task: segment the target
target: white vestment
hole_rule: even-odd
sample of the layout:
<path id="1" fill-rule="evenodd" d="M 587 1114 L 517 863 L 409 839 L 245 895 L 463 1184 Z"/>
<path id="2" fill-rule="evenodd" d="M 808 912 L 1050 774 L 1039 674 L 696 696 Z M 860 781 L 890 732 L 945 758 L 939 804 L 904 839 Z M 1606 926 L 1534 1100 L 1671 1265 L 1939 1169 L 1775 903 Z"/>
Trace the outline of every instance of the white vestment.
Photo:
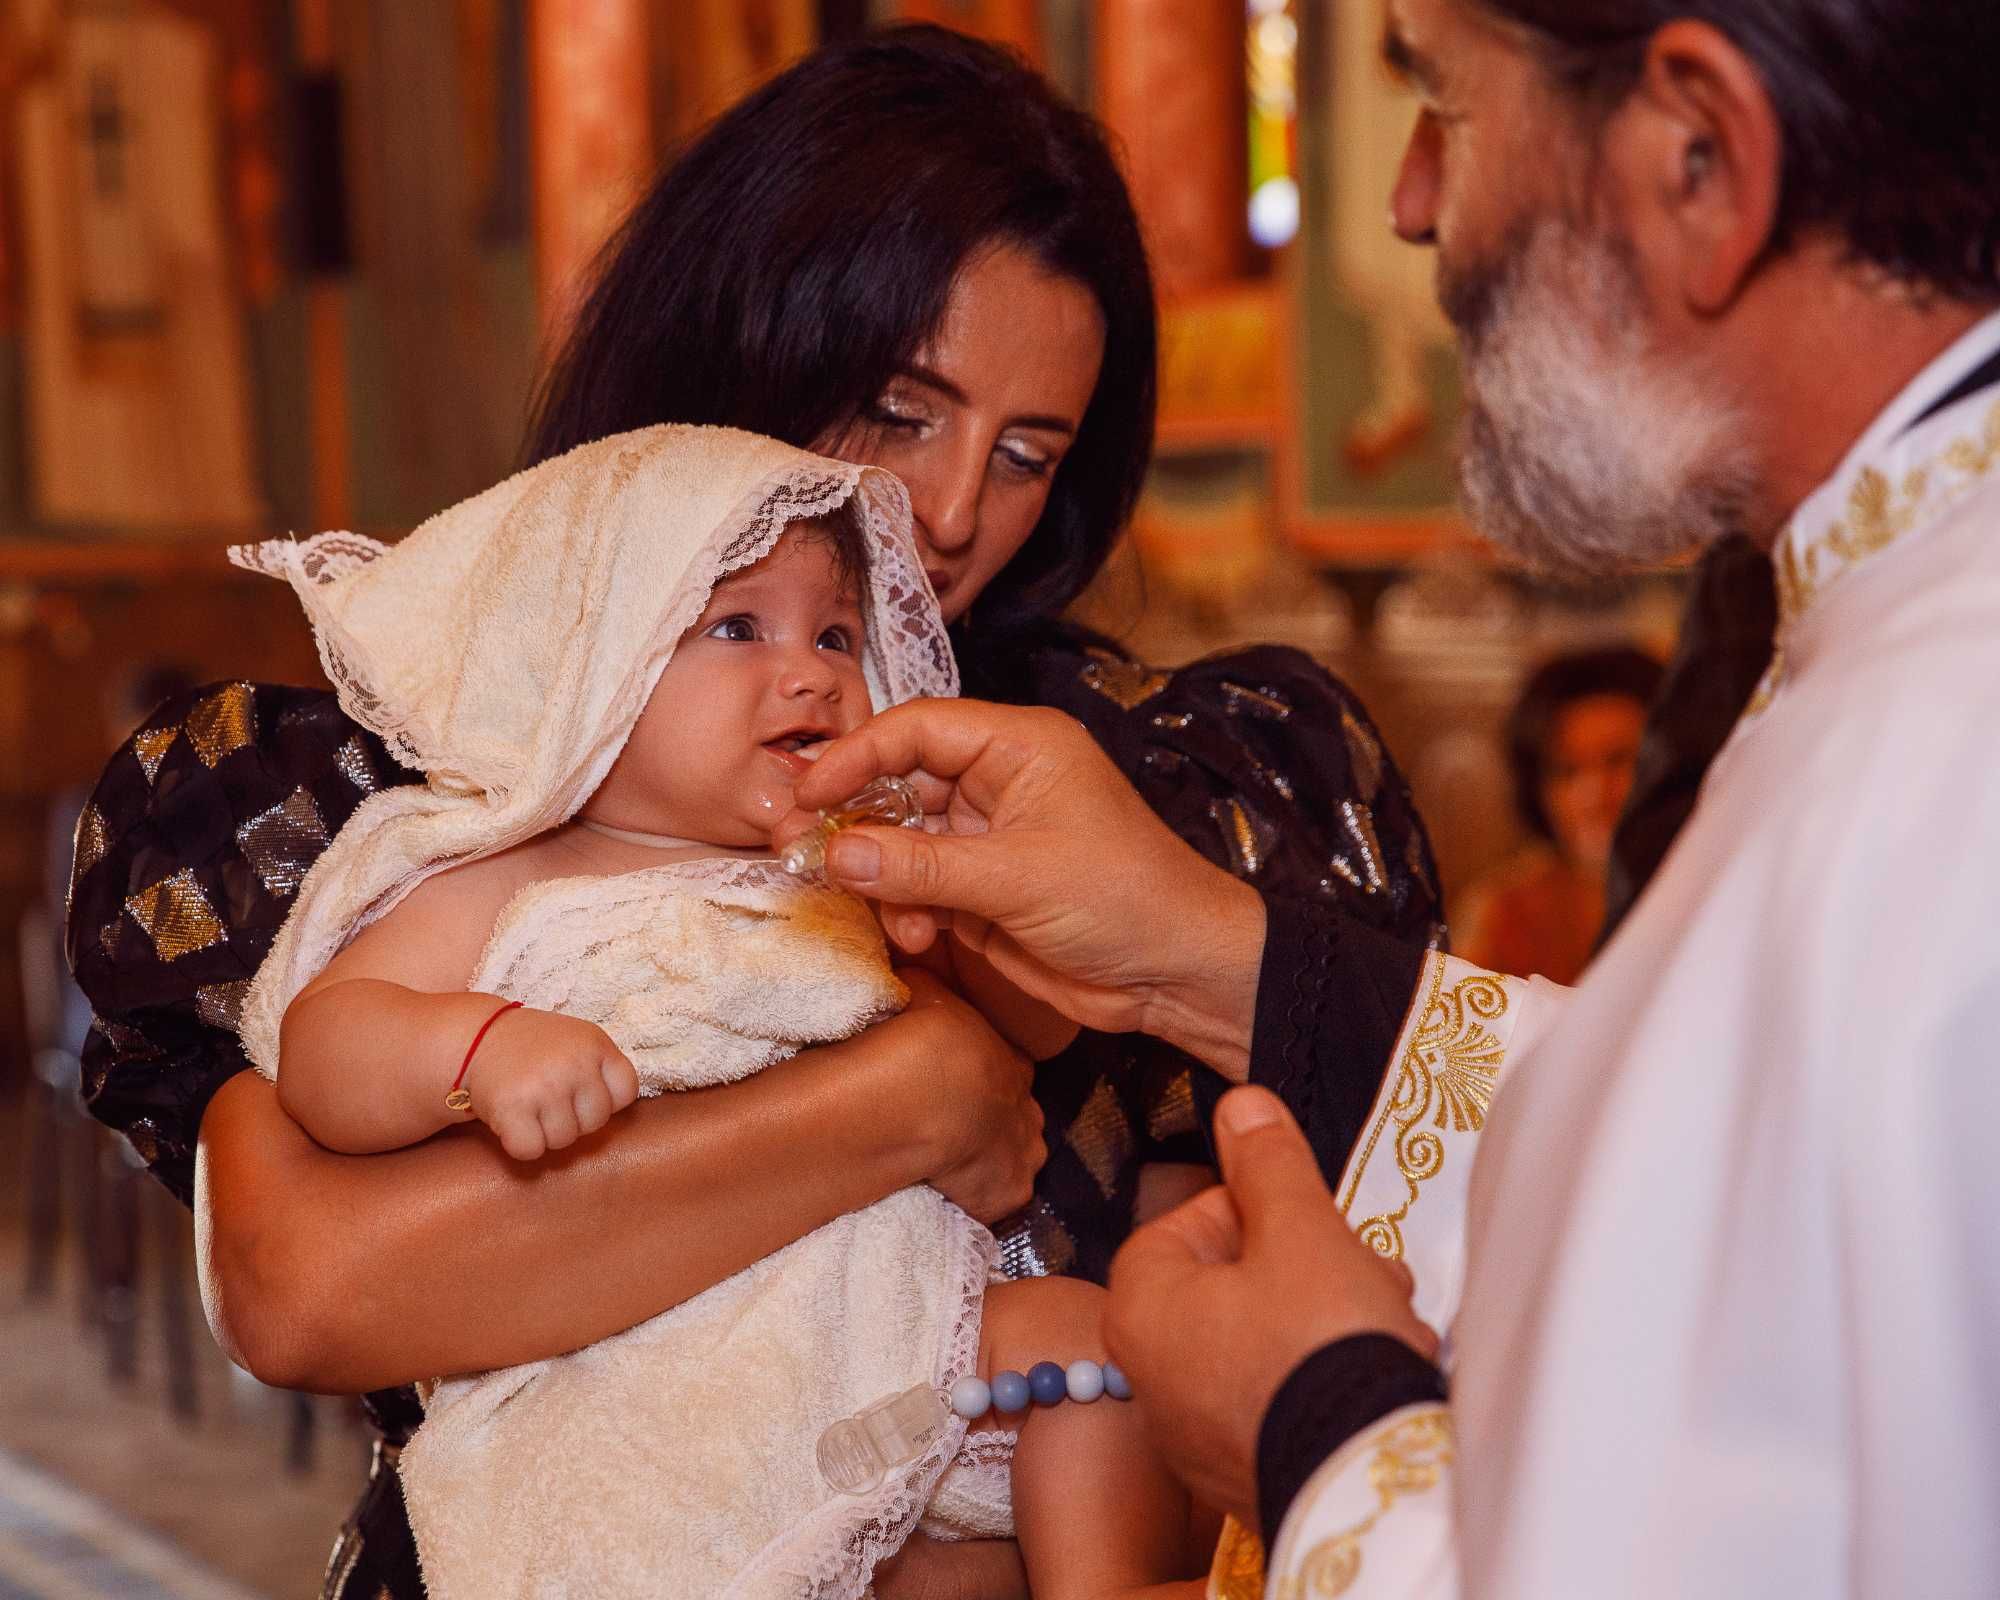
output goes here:
<path id="1" fill-rule="evenodd" d="M 1989 1142 L 2000 1123 L 2000 945 L 1993 936 L 2000 844 L 2000 392 L 1991 388 L 1924 415 L 2000 346 L 2000 317 L 1982 324 L 1917 378 L 1798 512 L 1776 550 L 1784 614 L 1772 676 L 1708 776 L 1700 804 L 1648 893 L 1576 991 L 1501 982 L 1434 957 L 1428 998 L 1484 992 L 1486 1038 L 1391 1071 L 1372 1152 L 1365 1141 L 1343 1183 L 1410 1198 L 1403 1231 L 1426 1232 L 1431 1315 L 1451 1322 L 1455 1190 L 1468 1219 L 1450 1408 L 1407 1407 L 1330 1456 L 1273 1535 L 1268 1595 L 1520 1596 L 1981 1598 L 2000 1589 L 2000 1152 Z M 1485 1088 L 1512 1054 L 1474 1160 L 1438 1078 Z M 1436 1104 L 1427 1123 L 1396 1110 L 1399 1086 Z"/>

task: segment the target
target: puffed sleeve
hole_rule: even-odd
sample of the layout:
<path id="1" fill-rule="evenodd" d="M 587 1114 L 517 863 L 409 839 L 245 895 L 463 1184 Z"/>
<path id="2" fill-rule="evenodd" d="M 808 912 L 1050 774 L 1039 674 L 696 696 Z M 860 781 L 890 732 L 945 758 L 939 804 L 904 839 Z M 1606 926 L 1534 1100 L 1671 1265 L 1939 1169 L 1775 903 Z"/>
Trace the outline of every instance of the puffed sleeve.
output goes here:
<path id="1" fill-rule="evenodd" d="M 1428 950 L 1443 942 L 1443 917 L 1431 847 L 1399 771 L 1363 706 L 1348 688 L 1299 651 L 1267 646 L 1214 657 L 1169 672 L 1140 663 L 1100 640 L 1037 651 L 1031 698 L 1076 715 L 1163 820 L 1198 851 L 1259 889 L 1272 914 L 1252 1073 L 1281 1092 L 1308 1129 L 1330 1181 L 1340 1172 L 1375 1100 Z M 1129 1228 L 1136 1173 L 1153 1161 L 1212 1161 L 1209 1120 L 1227 1084 L 1205 1067 L 1157 1040 L 1087 1034 L 1038 1073 L 1037 1088 L 1050 1132 L 1050 1154 L 1035 1207 L 1001 1231 L 1002 1250 L 1015 1271 L 1076 1271 L 1099 1279 Z"/>
<path id="2" fill-rule="evenodd" d="M 185 1203 L 192 1203 L 195 1150 L 201 1117 L 218 1087 L 247 1065 L 234 1030 L 237 1008 L 306 871 L 366 794 L 413 776 L 391 762 L 380 742 L 343 716 L 331 692 L 234 682 L 204 687 L 164 704 L 114 753 L 78 821 L 65 942 L 70 965 L 95 1014 L 83 1054 L 85 1103 L 95 1117 L 125 1135 L 156 1177 Z"/>

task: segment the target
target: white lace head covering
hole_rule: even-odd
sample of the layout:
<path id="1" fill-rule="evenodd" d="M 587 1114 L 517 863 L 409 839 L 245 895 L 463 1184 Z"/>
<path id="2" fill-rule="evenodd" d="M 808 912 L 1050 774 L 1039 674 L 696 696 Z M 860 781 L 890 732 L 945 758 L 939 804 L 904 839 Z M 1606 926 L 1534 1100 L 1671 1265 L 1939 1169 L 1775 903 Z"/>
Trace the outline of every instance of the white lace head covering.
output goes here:
<path id="1" fill-rule="evenodd" d="M 287 580 L 300 595 L 342 707 L 429 782 L 388 789 L 364 802 L 309 874 L 246 1002 L 240 1028 L 258 1068 L 275 1074 L 277 1029 L 286 1005 L 346 941 L 435 871 L 506 848 L 568 820 L 604 780 L 682 635 L 700 615 L 717 580 L 766 556 L 791 523 L 851 505 L 866 545 L 864 669 L 875 707 L 958 691 L 947 635 L 912 536 L 907 493 L 891 474 L 810 454 L 770 439 L 720 427 L 658 426 L 600 440 L 530 469 L 432 518 L 393 547 L 346 532 L 232 548 L 234 563 Z"/>

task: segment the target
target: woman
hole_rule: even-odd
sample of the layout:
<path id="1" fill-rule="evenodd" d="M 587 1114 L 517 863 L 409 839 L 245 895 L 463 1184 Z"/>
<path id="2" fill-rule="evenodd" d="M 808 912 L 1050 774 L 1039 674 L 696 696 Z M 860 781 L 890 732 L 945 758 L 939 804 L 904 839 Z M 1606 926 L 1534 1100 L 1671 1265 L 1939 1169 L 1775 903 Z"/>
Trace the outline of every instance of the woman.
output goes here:
<path id="1" fill-rule="evenodd" d="M 1139 491 L 1151 446 L 1155 327 L 1150 281 L 1133 209 L 1099 129 L 1003 52 L 922 27 L 826 48 L 726 115 L 667 171 L 608 247 L 601 276 L 543 389 L 528 454 L 535 461 L 601 435 L 666 420 L 731 424 L 891 469 L 904 479 L 970 693 L 1055 705 L 1083 720 L 1169 822 L 1211 856 L 1284 895 L 1330 897 L 1399 943 L 1432 937 L 1438 913 L 1428 843 L 1360 705 L 1302 656 L 1268 649 L 1156 674 L 1059 618 L 1107 557 Z M 69 948 L 104 1023 L 92 1046 L 92 1104 L 199 1210 L 210 1321 L 238 1359 L 272 1382 L 346 1392 L 547 1357 L 643 1321 L 847 1211 L 924 1180 L 998 1228 L 1011 1270 L 1099 1275 L 1129 1227 L 1142 1167 L 1206 1158 L 1200 1118 L 1214 1087 L 1183 1058 L 1143 1040 L 1087 1035 L 1035 1078 L 971 1009 L 916 976 L 918 1000 L 903 1017 L 738 1084 L 641 1104 L 602 1150 L 589 1142 L 523 1173 L 484 1138 L 447 1137 L 383 1157 L 343 1158 L 319 1150 L 285 1119 L 227 1030 L 228 1006 L 268 944 L 303 869 L 368 788 L 408 779 L 320 693 L 233 686 L 166 708 L 110 766 L 82 827 Z M 329 1595 L 420 1594 L 394 1473 L 380 1464 L 328 1572 Z M 884 1597 L 925 1592 L 924 1563 L 949 1560 L 958 1593 L 1018 1592 L 1012 1548 L 917 1549 L 879 1584 Z M 779 1197 L 750 1176 L 809 1126 L 825 1159 Z M 370 1397 L 391 1451 L 419 1416 L 407 1390 Z M 128 937 L 128 897 L 167 937 Z M 636 1236 L 603 1225 L 635 1211 L 660 1220 Z"/>
<path id="2" fill-rule="evenodd" d="M 1467 895 L 1457 952 L 1468 960 L 1500 972 L 1543 976 L 1557 983 L 1574 984 L 1588 964 L 1605 919 L 1606 883 L 1614 836 L 1630 794 L 1649 707 L 1658 691 L 1664 671 L 1654 658 L 1633 648 L 1619 646 L 1556 657 L 1531 675 L 1507 724 L 1507 749 L 1517 811 L 1532 840 L 1479 882 Z"/>

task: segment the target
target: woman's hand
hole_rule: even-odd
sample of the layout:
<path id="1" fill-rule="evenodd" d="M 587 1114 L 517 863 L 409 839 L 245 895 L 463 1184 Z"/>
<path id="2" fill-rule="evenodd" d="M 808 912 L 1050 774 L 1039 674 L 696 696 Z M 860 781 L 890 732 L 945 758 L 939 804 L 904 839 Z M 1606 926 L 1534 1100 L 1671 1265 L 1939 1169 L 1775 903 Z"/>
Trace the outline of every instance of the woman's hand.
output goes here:
<path id="1" fill-rule="evenodd" d="M 388 1387 L 430 1374 L 502 1367 L 561 1354 L 628 1328 L 708 1288 L 839 1216 L 926 1180 L 981 1219 L 998 1219 L 1027 1201 L 1043 1152 L 1027 1063 L 961 1001 L 918 973 L 909 1010 L 841 1043 L 813 1048 L 739 1082 L 639 1101 L 608 1127 L 536 1162 L 513 1161 L 485 1129 L 454 1128 L 414 1146 L 369 1156 L 339 1156 L 318 1145 L 281 1109 L 274 1085 L 246 1070 L 222 1085 L 201 1120 L 197 1213 L 204 1298 L 217 1339 L 248 1371 L 281 1386 L 341 1393 Z M 646 1226 L 606 1225 L 642 1217 Z"/>
<path id="2" fill-rule="evenodd" d="M 911 1002 L 901 1019 L 900 1046 L 913 1073 L 909 1104 L 933 1106 L 942 1116 L 928 1182 L 978 1221 L 990 1223 L 1021 1209 L 1032 1197 L 1033 1179 L 1046 1157 L 1041 1109 L 1031 1094 L 1033 1075 L 1029 1061 L 986 1023 L 979 1013 L 926 971 L 906 968 L 901 974 L 911 991 Z"/>
<path id="3" fill-rule="evenodd" d="M 923 950 L 945 925 L 1015 985 L 1085 1026 L 1111 1031 L 1141 1030 L 1191 1051 L 1229 1078 L 1245 1078 L 1264 931 L 1263 905 L 1255 892 L 1206 861 L 1161 822 L 1077 722 L 1055 711 L 960 701 L 918 701 L 891 709 L 829 746 L 797 788 L 799 808 L 830 807 L 880 775 L 905 775 L 915 784 L 927 810 L 927 831 L 861 828 L 841 833 L 828 848 L 828 875 L 856 892 L 884 902 L 884 926 L 904 949 Z M 780 846 L 811 823 L 797 811 L 776 830 Z"/>

